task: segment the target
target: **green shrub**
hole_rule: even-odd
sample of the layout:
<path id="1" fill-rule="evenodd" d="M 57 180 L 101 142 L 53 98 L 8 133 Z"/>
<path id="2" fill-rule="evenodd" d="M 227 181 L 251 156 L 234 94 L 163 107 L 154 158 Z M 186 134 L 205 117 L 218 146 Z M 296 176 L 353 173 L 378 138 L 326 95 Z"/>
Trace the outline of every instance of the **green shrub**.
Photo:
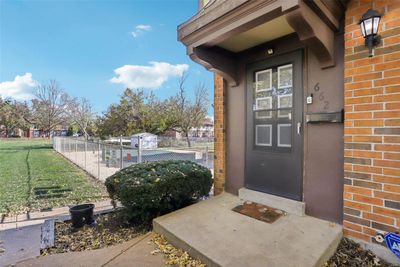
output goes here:
<path id="1" fill-rule="evenodd" d="M 153 218 L 181 208 L 191 204 L 209 194 L 212 184 L 212 176 L 210 170 L 196 163 L 189 161 L 184 161 L 172 160 L 135 164 L 122 170 L 107 178 L 105 183 L 110 197 L 114 200 L 119 200 L 126 209 L 129 217 L 135 222 L 150 223 Z"/>

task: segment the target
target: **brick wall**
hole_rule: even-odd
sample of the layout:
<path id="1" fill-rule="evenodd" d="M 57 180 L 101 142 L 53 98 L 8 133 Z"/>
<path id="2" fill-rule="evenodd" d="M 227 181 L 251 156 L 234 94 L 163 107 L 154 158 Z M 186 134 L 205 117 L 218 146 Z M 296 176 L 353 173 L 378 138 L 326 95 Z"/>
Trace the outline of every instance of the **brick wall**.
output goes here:
<path id="1" fill-rule="evenodd" d="M 216 195 L 223 192 L 225 183 L 226 165 L 226 161 L 225 122 L 226 124 L 225 115 L 225 96 L 226 90 L 223 78 L 215 73 L 214 80 L 214 129 L 215 143 L 214 148 L 215 152 L 214 161 L 214 194 Z"/>
<path id="2" fill-rule="evenodd" d="M 348 5 L 345 21 L 345 144 L 344 215 L 344 235 L 371 242 L 377 231 L 398 231 L 400 227 L 400 0 L 394 0 L 351 0 Z M 368 52 L 358 24 L 359 19 L 370 7 L 384 14 L 380 24 L 380 34 L 382 38 L 382 42 L 375 51 L 375 57 L 368 58 Z"/>

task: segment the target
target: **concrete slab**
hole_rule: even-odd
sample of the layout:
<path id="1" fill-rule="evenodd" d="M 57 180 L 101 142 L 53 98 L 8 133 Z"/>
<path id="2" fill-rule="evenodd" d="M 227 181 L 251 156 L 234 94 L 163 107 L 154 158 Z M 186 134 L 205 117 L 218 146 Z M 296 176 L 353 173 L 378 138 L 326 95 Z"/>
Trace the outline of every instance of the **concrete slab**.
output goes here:
<path id="1" fill-rule="evenodd" d="M 0 266 L 4 266 L 15 263 L 18 261 L 35 257 L 39 255 L 40 251 L 41 225 L 35 225 L 16 229 L 5 230 L 0 232 L 0 238 L 1 242 L 0 247 L 4 248 L 4 252 L 0 254 Z"/>
<path id="2" fill-rule="evenodd" d="M 20 262 L 15 266 L 22 267 L 37 267 L 41 266 L 64 267 L 76 266 L 83 267 L 98 267 L 103 266 L 124 267 L 122 266 L 159 267 L 164 266 L 165 261 L 162 255 L 151 255 L 151 251 L 155 249 L 149 242 L 152 237 L 152 233 L 148 233 L 131 240 L 122 244 L 111 246 L 106 248 L 88 251 L 57 254 L 36 258 Z"/>
<path id="3" fill-rule="evenodd" d="M 164 235 L 171 244 L 187 251 L 193 257 L 201 260 L 208 266 L 252 267 L 267 266 L 288 267 L 293 266 L 300 267 L 321 266 L 334 253 L 342 236 L 342 226 L 307 216 L 299 216 L 291 214 L 282 217 L 272 224 L 266 223 L 232 211 L 231 209 L 242 202 L 238 197 L 227 193 L 223 194 L 158 218 L 153 221 L 154 231 Z"/>
<path id="4" fill-rule="evenodd" d="M 122 254 L 106 264 L 105 267 L 130 267 L 134 266 L 147 267 L 156 267 L 165 266 L 165 260 L 163 254 L 158 253 L 154 255 L 150 253 L 155 250 L 155 245 L 152 243 L 150 241 L 154 234 L 150 234 L 143 239 L 138 245 L 131 247 Z"/>

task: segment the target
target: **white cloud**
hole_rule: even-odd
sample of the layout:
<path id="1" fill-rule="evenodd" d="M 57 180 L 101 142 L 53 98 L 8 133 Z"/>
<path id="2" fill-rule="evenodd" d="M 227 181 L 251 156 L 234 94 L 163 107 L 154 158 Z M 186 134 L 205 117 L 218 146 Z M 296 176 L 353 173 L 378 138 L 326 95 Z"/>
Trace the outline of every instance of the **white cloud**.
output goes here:
<path id="1" fill-rule="evenodd" d="M 116 77 L 110 78 L 110 82 L 119 84 L 123 84 L 127 87 L 132 89 L 139 88 L 148 88 L 152 89 L 161 87 L 170 77 L 179 76 L 183 74 L 183 72 L 187 71 L 189 67 L 187 64 L 179 64 L 173 65 L 169 63 L 163 62 L 149 62 L 150 66 L 130 65 L 125 65 L 121 67 L 114 70 Z"/>
<path id="2" fill-rule="evenodd" d="M 136 28 L 137 30 L 150 31 L 152 29 L 151 25 L 147 25 L 139 24 L 141 25 L 137 25 Z"/>
<path id="3" fill-rule="evenodd" d="M 135 30 L 130 33 L 134 39 L 135 38 L 136 38 L 143 34 L 145 32 L 151 31 L 152 30 L 152 26 L 150 25 L 146 25 L 140 24 L 135 27 Z"/>
<path id="4" fill-rule="evenodd" d="M 35 87 L 39 85 L 39 83 L 32 79 L 32 73 L 26 73 L 21 76 L 17 75 L 13 81 L 8 81 L 0 82 L 0 96 L 3 98 L 11 98 L 22 101 L 27 100 L 34 98 L 33 91 Z"/>

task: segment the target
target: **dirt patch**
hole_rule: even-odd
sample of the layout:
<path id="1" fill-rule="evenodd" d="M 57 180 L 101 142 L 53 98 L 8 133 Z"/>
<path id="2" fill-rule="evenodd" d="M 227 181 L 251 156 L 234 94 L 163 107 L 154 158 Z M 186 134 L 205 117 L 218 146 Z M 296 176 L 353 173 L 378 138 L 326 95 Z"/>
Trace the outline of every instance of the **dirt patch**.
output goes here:
<path id="1" fill-rule="evenodd" d="M 383 267 L 392 267 L 396 266 L 388 263 L 378 257 L 372 252 L 364 249 L 357 243 L 347 238 L 343 238 L 340 243 L 336 252 L 331 258 L 324 266 L 335 267 L 372 267 L 376 266 Z"/>
<path id="2" fill-rule="evenodd" d="M 55 246 L 41 251 L 42 256 L 50 254 L 81 251 L 88 250 L 97 249 L 124 242 L 132 239 L 145 232 L 138 227 L 137 227 L 127 222 L 127 221 L 119 211 L 111 213 L 95 216 L 96 223 L 92 226 L 86 225 L 79 229 L 73 229 L 70 221 L 62 222 L 57 222 L 55 225 Z"/>

